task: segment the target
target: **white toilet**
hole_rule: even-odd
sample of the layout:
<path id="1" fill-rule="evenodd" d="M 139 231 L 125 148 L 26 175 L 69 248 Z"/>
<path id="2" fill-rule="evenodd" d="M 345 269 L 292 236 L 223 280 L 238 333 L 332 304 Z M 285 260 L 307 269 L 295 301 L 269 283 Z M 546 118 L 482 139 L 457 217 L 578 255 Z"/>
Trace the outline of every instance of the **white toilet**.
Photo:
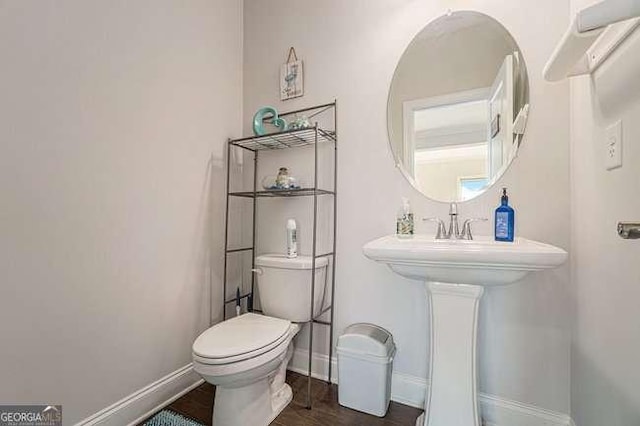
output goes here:
<path id="1" fill-rule="evenodd" d="M 294 322 L 305 322 L 311 319 L 311 279 L 312 257 L 302 256 L 291 259 L 281 255 L 264 255 L 256 258 L 256 271 L 260 302 L 264 315 L 247 313 L 222 322 L 203 332 L 193 344 L 193 362 L 195 370 L 208 382 L 216 385 L 213 415 L 213 426 L 267 426 L 292 400 L 292 390 L 285 382 L 286 367 L 293 353 L 293 338 L 301 327 Z M 322 308 L 326 284 L 326 267 L 328 263 L 326 258 L 318 258 L 316 262 L 314 317 Z"/>

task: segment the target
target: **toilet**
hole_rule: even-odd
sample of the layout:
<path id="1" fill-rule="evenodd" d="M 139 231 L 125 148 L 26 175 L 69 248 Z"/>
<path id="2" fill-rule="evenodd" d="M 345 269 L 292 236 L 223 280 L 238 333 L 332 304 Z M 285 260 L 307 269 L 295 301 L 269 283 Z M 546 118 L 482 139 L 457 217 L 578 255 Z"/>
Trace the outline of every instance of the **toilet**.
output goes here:
<path id="1" fill-rule="evenodd" d="M 213 426 L 267 426 L 291 402 L 293 395 L 290 386 L 285 383 L 286 369 L 293 352 L 293 339 L 303 323 L 311 320 L 311 288 L 312 258 L 308 256 L 289 258 L 283 255 L 269 254 L 256 257 L 255 268 L 261 307 L 264 314 L 246 313 L 229 319 L 207 329 L 196 339 L 192 347 L 194 369 L 208 382 L 216 386 L 213 414 Z M 328 262 L 326 258 L 317 258 L 316 262 L 313 316 L 318 315 L 322 309 L 326 287 L 326 269 Z"/>

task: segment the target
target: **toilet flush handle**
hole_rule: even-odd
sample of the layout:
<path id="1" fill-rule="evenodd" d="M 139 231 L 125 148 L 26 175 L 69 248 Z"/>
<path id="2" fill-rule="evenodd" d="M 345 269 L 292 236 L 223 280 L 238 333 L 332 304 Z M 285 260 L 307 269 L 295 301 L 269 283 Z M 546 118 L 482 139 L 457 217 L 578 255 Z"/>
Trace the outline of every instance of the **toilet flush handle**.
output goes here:
<path id="1" fill-rule="evenodd" d="M 258 275 L 262 275 L 263 274 L 263 270 L 259 268 L 254 268 L 256 269 L 251 269 L 252 272 Z"/>

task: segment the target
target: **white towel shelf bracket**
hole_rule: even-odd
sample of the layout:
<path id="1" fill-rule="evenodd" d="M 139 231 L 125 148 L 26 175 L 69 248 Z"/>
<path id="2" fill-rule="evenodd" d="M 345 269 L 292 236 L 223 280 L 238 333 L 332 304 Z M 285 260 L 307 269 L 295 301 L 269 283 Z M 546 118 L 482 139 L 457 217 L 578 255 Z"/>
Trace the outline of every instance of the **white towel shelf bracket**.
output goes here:
<path id="1" fill-rule="evenodd" d="M 544 78 L 549 81 L 558 81 L 571 76 L 590 74 L 602 64 L 610 55 L 640 24 L 640 0 L 605 0 L 578 12 L 545 66 L 543 73 Z M 630 21 L 616 26 L 611 25 L 623 21 Z"/>

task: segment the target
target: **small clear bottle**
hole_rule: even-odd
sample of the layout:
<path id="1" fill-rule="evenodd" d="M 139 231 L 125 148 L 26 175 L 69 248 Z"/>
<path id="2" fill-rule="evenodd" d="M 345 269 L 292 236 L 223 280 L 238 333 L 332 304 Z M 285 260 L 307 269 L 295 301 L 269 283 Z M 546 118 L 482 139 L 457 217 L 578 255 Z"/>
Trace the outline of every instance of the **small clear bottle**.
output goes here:
<path id="1" fill-rule="evenodd" d="M 289 172 L 287 168 L 285 167 L 280 167 L 275 182 L 276 187 L 280 189 L 285 189 L 289 187 Z"/>
<path id="2" fill-rule="evenodd" d="M 409 238 L 413 237 L 414 233 L 414 217 L 409 200 L 407 198 L 403 198 L 403 202 L 401 207 L 398 212 L 396 219 L 396 234 L 398 238 Z"/>

